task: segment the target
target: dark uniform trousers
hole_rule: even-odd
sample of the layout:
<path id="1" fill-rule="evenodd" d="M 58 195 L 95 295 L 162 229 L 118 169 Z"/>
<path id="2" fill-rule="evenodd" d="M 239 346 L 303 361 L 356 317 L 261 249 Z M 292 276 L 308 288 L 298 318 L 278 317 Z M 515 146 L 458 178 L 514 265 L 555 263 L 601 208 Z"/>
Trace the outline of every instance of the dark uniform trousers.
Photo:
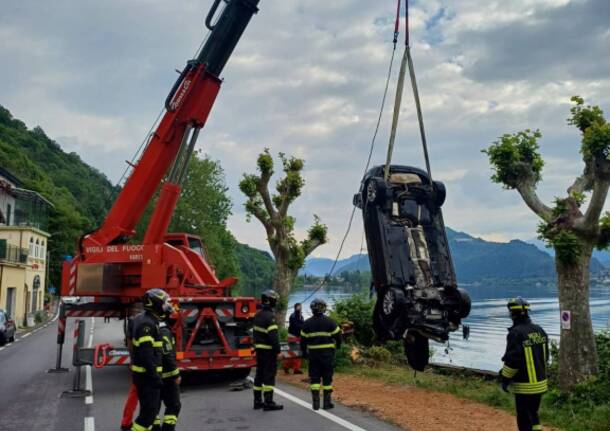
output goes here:
<path id="1" fill-rule="evenodd" d="M 518 429 L 521 431 L 528 431 L 532 430 L 535 431 L 542 430 L 542 427 L 540 423 L 538 412 L 541 402 L 542 394 L 525 395 L 523 394 L 515 394 Z"/>
<path id="2" fill-rule="evenodd" d="M 256 359 L 257 365 L 254 383 L 254 390 L 266 392 L 274 390 L 277 368 L 277 353 L 275 350 L 263 349 L 256 349 Z"/>
<path id="3" fill-rule="evenodd" d="M 334 370 L 334 349 L 321 349 L 319 350 L 311 350 L 309 353 L 309 375 L 312 390 L 318 390 L 323 389 L 325 392 L 333 389 L 332 385 Z"/>
<path id="4" fill-rule="evenodd" d="M 156 420 L 159 409 L 161 397 L 161 387 L 153 380 L 143 374 L 139 374 L 133 373 L 133 382 L 137 390 L 138 399 L 140 406 L 139 414 L 132 426 L 132 431 L 148 431 L 155 421 Z"/>

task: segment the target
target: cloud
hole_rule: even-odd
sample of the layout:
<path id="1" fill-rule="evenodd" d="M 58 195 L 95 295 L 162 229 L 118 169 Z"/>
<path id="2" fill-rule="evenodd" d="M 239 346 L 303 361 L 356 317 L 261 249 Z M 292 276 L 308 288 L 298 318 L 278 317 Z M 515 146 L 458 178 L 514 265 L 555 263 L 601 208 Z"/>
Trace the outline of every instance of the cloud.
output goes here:
<path id="1" fill-rule="evenodd" d="M 449 226 L 490 239 L 533 238 L 537 221 L 513 191 L 507 191 L 489 181 L 491 173 L 485 156 L 479 152 L 502 134 L 528 128 L 540 128 L 544 136 L 540 148 L 547 163 L 539 193 L 547 202 L 564 191 L 581 169 L 578 132 L 566 124 L 570 95 L 579 94 L 608 110 L 610 105 L 610 29 L 610 4 L 604 0 L 433 0 L 412 2 L 411 21 L 413 53 L 435 177 L 446 182 L 449 192 L 444 215 Z M 394 10 L 392 3 L 358 0 L 300 1 L 264 0 L 223 73 L 223 87 L 198 146 L 223 165 L 235 209 L 229 225 L 241 241 L 266 249 L 264 230 L 257 222 L 246 224 L 242 196 L 237 186 L 243 172 L 253 172 L 257 155 L 264 147 L 305 158 L 306 188 L 291 210 L 297 219 L 297 231 L 304 236 L 315 212 L 329 225 L 330 244 L 317 250 L 318 255 L 333 256 L 345 231 L 353 193 L 357 192 L 379 111 L 392 45 Z M 0 54 L 10 66 L 0 69 L 0 102 L 31 126 L 41 125 L 48 134 L 117 181 L 125 166 L 116 161 L 130 159 L 156 117 L 179 68 L 191 57 L 204 33 L 203 20 L 211 1 L 109 0 L 104 2 L 59 0 L 45 3 L 26 0 L 5 4 L 0 19 Z M 423 166 L 417 122 L 410 89 L 406 87 L 393 162 Z M 373 164 L 384 163 L 398 63 L 403 52 L 401 35 L 391 88 L 373 155 Z M 345 253 L 358 252 L 362 237 L 361 217 L 357 213 Z"/>

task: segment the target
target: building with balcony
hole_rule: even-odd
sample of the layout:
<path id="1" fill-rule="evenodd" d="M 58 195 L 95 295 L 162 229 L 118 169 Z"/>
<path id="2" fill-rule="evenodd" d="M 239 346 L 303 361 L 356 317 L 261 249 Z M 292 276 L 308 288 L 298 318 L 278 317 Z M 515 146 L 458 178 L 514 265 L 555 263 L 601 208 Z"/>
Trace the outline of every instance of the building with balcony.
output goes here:
<path id="1" fill-rule="evenodd" d="M 43 309 L 48 269 L 48 242 L 51 235 L 47 232 L 49 212 L 53 205 L 38 193 L 23 188 L 21 182 L 4 168 L 0 167 L 0 308 L 6 311 L 21 326 L 27 325 L 28 319 L 31 323 L 36 312 Z"/>

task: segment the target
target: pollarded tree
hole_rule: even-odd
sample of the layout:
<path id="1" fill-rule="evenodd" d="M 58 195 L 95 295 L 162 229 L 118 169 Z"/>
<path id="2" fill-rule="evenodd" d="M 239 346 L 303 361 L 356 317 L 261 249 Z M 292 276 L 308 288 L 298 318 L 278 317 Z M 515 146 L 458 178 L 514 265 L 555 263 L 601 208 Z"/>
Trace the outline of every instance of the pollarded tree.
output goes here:
<path id="1" fill-rule="evenodd" d="M 270 181 L 274 173 L 274 162 L 269 150 L 265 149 L 259 156 L 257 160 L 257 166 L 258 174 L 245 174 L 240 184 L 240 189 L 248 198 L 245 204 L 249 222 L 251 216 L 256 217 L 263 225 L 266 231 L 268 242 L 275 259 L 276 269 L 274 277 L 273 288 L 280 296 L 281 300 L 276 312 L 278 322 L 284 322 L 287 304 L 287 300 L 299 270 L 304 264 L 305 258 L 309 255 L 319 246 L 327 242 L 327 227 L 321 223 L 319 218 L 314 215 L 314 224 L 309 228 L 307 238 L 301 241 L 297 240 L 294 235 L 294 229 L 295 219 L 287 213 L 291 203 L 300 196 L 305 183 L 302 174 L 304 160 L 293 157 L 288 158 L 283 153 L 279 154 L 282 164 L 284 175 L 275 185 L 276 193 L 272 194 L 269 189 Z"/>
<path id="2" fill-rule="evenodd" d="M 556 198 L 552 207 L 542 202 L 536 192 L 544 163 L 539 151 L 538 141 L 541 137 L 541 132 L 528 130 L 513 134 L 505 134 L 485 151 L 494 170 L 493 181 L 502 184 L 505 188 L 517 190 L 529 208 L 542 220 L 538 230 L 539 235 L 555 252 L 560 309 L 571 313 L 570 328 L 561 328 L 559 367 L 559 382 L 562 389 L 568 390 L 597 372 L 598 362 L 589 304 L 589 269 L 592 253 L 595 248 L 604 249 L 610 245 L 610 213 L 602 214 L 610 185 L 610 125 L 606 121 L 600 108 L 596 106 L 586 106 L 582 98 L 576 96 L 571 99 L 574 103 L 568 123 L 577 127 L 582 134 L 581 151 L 585 166 L 583 173 L 568 189 L 565 197 Z M 590 200 L 586 208 L 582 208 L 588 196 Z"/>

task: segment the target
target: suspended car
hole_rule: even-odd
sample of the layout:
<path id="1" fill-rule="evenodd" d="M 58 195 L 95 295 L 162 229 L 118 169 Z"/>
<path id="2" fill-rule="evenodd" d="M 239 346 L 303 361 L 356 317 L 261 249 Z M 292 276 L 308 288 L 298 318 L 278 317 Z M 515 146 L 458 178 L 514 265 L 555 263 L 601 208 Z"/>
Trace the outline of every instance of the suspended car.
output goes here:
<path id="1" fill-rule="evenodd" d="M 458 329 L 462 320 L 469 315 L 471 304 L 470 297 L 465 290 L 458 288 L 447 240 L 441 208 L 446 196 L 445 185 L 439 181 L 432 182 L 426 172 L 415 167 L 391 165 L 387 182 L 384 178 L 384 166 L 377 166 L 368 171 L 362 180 L 360 190 L 354 197 L 354 204 L 362 210 L 372 276 L 372 287 L 377 295 L 373 318 L 376 335 L 381 341 L 394 340 L 404 340 L 407 359 L 414 369 L 422 371 L 429 361 L 429 338 L 443 343 L 448 340 L 449 333 Z"/>

